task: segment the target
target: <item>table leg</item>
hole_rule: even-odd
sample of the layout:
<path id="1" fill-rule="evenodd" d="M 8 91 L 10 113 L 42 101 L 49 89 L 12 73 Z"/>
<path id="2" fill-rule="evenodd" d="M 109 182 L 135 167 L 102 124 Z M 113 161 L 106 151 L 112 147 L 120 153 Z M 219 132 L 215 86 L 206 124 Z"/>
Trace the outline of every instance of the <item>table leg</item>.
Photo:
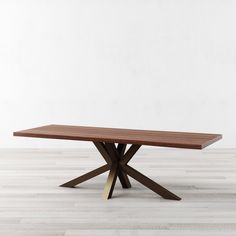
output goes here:
<path id="1" fill-rule="evenodd" d="M 106 143 L 105 146 L 108 152 L 112 162 L 115 163 L 120 163 L 120 162 L 123 158 L 125 152 L 126 146 L 126 144 L 118 144 L 117 147 L 112 143 Z M 126 173 L 122 171 L 123 170 L 118 167 L 118 177 L 123 188 L 131 188 L 131 184 L 128 177 Z"/>
<path id="2" fill-rule="evenodd" d="M 133 168 L 128 165 L 124 165 L 122 168 L 127 174 L 145 186 L 155 192 L 161 196 L 166 199 L 175 200 L 181 200 L 181 198 L 169 191 L 163 187 L 147 177 Z"/>
<path id="3" fill-rule="evenodd" d="M 59 186 L 62 187 L 75 187 L 77 185 L 90 179 L 96 177 L 96 176 L 101 174 L 109 170 L 110 168 L 108 164 L 105 165 L 100 167 L 94 170 L 83 175 L 72 180 L 61 185 Z"/>
<path id="4" fill-rule="evenodd" d="M 108 176 L 106 184 L 104 189 L 103 196 L 104 199 L 109 199 L 113 196 L 112 195 L 116 181 L 118 173 L 118 168 L 117 164 L 113 164 L 115 165 L 112 165 Z"/>

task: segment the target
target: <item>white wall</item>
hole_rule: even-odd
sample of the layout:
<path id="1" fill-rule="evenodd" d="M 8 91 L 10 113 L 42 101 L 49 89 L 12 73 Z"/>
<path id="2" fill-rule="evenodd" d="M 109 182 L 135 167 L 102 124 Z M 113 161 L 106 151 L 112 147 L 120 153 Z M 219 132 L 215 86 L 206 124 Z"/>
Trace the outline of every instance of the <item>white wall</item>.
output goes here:
<path id="1" fill-rule="evenodd" d="M 88 143 L 20 138 L 12 137 L 12 131 L 53 123 L 98 126 L 123 127 L 150 129 L 223 133 L 224 139 L 213 147 L 235 147 L 236 143 L 236 20 L 236 1 L 224 0 L 85 0 L 36 0 L 0 0 L 0 147 L 83 147 Z"/>

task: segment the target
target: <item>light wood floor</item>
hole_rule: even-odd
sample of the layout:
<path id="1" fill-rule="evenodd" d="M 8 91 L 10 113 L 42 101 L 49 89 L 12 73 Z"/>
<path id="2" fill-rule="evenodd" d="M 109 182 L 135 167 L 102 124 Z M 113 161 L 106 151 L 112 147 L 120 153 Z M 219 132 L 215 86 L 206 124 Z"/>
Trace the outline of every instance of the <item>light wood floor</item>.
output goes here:
<path id="1" fill-rule="evenodd" d="M 236 236 L 236 149 L 206 149 L 202 151 L 181 150 L 156 148 L 152 149 L 141 148 L 130 164 L 181 197 L 182 201 L 165 200 L 131 179 L 132 189 L 123 190 L 118 181 L 114 192 L 114 196 L 111 200 L 105 201 L 101 197 L 107 173 L 84 183 L 79 187 L 74 189 L 57 187 L 61 184 L 103 164 L 103 160 L 95 149 L 59 150 L 34 150 L 30 149 L 12 150 L 0 150 L 0 236 L 73 236 L 77 235 L 86 236 L 130 235 L 134 236 L 149 236 L 153 235 L 164 236 L 214 236 Z"/>

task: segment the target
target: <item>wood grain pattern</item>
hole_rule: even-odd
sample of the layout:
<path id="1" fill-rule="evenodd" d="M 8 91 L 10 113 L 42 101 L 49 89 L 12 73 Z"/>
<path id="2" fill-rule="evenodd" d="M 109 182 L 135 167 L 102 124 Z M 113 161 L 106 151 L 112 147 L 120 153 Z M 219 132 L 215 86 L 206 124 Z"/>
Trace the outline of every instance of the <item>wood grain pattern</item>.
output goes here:
<path id="1" fill-rule="evenodd" d="M 41 127 L 15 132 L 14 131 L 14 136 L 32 137 L 40 138 L 59 139 L 78 140 L 87 141 L 119 143 L 128 144 L 134 144 L 155 146 L 170 147 L 180 148 L 195 149 L 202 149 L 207 146 L 217 141 L 222 138 L 222 135 L 218 134 L 199 133 L 179 132 L 162 131 L 142 130 L 127 129 L 109 128 L 91 127 L 79 126 L 57 125 L 49 125 Z"/>

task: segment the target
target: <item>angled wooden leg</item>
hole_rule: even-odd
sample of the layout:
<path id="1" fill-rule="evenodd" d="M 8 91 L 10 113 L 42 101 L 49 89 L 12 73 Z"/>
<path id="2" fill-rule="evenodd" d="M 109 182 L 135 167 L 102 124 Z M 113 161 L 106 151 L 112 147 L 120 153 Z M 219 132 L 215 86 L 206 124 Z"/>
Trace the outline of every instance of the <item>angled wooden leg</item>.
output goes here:
<path id="1" fill-rule="evenodd" d="M 126 144 L 118 144 L 117 149 L 114 143 L 105 143 L 105 147 L 108 153 L 110 158 L 111 158 L 112 163 L 119 163 L 122 159 L 123 158 L 126 147 Z M 123 188 L 130 188 L 131 186 L 130 182 L 126 173 L 121 170 L 118 165 L 119 170 L 118 171 L 118 176 L 120 181 Z"/>
<path id="2" fill-rule="evenodd" d="M 124 165 L 123 167 L 122 165 L 122 169 L 130 176 L 145 186 L 155 192 L 161 196 L 166 199 L 177 200 L 181 200 L 181 198 L 177 196 L 163 187 L 147 177 L 142 174 L 133 168 L 128 165 Z"/>
<path id="3" fill-rule="evenodd" d="M 104 190 L 103 194 L 103 198 L 106 199 L 106 200 L 111 198 L 112 196 L 112 195 L 116 181 L 118 173 L 118 166 L 119 165 L 116 164 L 112 165 L 108 176 L 106 184 Z"/>
<path id="4" fill-rule="evenodd" d="M 121 144 L 119 143 L 117 147 L 118 152 L 120 156 L 120 160 L 122 158 L 125 152 L 125 150 L 127 145 L 125 144 Z"/>
<path id="5" fill-rule="evenodd" d="M 123 148 L 122 146 L 119 148 L 119 144 L 118 147 L 118 152 L 119 150 L 120 148 L 120 152 L 122 155 L 120 155 L 120 163 L 124 165 L 125 163 L 126 165 L 135 154 L 141 146 L 142 145 L 132 145 L 125 154 L 123 153 L 125 152 L 121 149 Z M 123 188 L 131 188 L 131 184 L 129 180 L 128 175 L 121 169 L 123 168 L 119 168 L 119 178 Z"/>
<path id="6" fill-rule="evenodd" d="M 127 175 L 120 167 L 119 169 L 118 176 L 121 184 L 123 188 L 131 188 L 131 184 Z M 119 156 L 119 160 L 122 160 L 123 157 L 125 152 L 126 146 L 126 144 L 118 144 L 117 151 L 118 149 Z"/>
<path id="7" fill-rule="evenodd" d="M 123 165 L 127 164 L 139 149 L 141 146 L 142 145 L 139 145 L 133 144 L 127 151 L 124 155 L 121 161 L 120 162 L 121 165 Z"/>
<path id="8" fill-rule="evenodd" d="M 121 184 L 123 188 L 131 188 L 131 184 L 128 177 L 126 173 L 120 169 L 119 168 L 118 175 L 119 179 Z"/>
<path id="9" fill-rule="evenodd" d="M 109 170 L 110 168 L 108 164 L 105 165 L 100 167 L 94 170 L 83 175 L 72 180 L 61 185 L 59 186 L 62 187 L 74 187 L 79 184 L 92 178 L 105 172 Z"/>
<path id="10" fill-rule="evenodd" d="M 105 144 L 102 142 L 93 142 L 97 149 L 100 153 L 104 159 L 109 165 L 110 163 L 111 165 L 112 161 L 110 157 L 109 154 L 106 149 Z"/>

